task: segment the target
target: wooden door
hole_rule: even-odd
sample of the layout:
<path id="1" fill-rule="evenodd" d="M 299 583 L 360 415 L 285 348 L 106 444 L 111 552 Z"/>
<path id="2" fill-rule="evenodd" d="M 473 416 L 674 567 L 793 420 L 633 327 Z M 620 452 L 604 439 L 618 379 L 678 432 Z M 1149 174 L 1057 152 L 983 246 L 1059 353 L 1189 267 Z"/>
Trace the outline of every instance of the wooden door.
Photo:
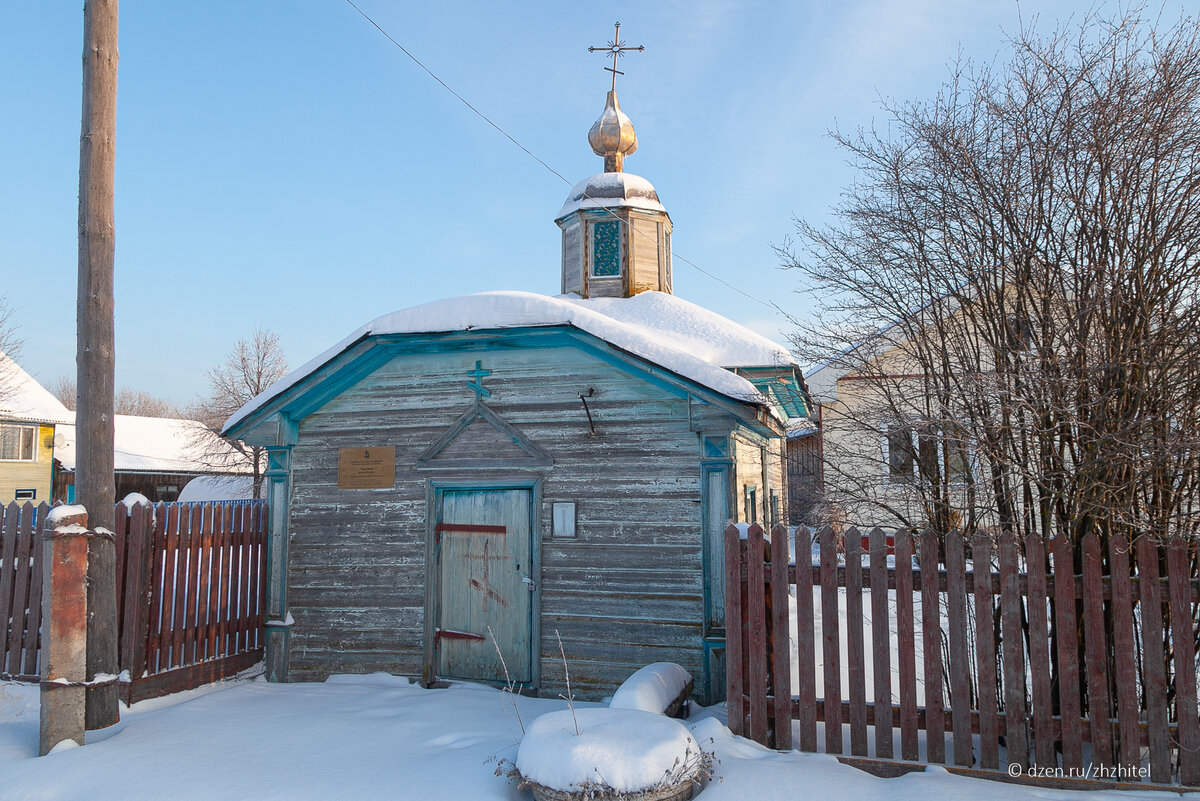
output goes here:
<path id="1" fill-rule="evenodd" d="M 434 636 L 438 677 L 505 682 L 505 664 L 513 682 L 529 682 L 532 678 L 531 633 L 533 592 L 537 578 L 532 567 L 531 489 L 496 489 L 492 490 L 445 490 L 441 496 L 441 507 L 436 528 L 438 559 L 438 608 Z M 503 666 L 496 645 L 503 656 Z"/>

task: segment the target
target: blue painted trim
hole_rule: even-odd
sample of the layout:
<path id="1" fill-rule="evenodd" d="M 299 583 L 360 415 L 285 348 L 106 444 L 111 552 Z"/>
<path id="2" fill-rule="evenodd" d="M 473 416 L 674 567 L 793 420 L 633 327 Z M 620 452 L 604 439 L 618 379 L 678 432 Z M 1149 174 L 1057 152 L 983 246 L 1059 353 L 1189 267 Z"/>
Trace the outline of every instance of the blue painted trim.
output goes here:
<path id="1" fill-rule="evenodd" d="M 271 416 L 282 412 L 294 421 L 302 420 L 398 355 L 483 352 L 507 349 L 530 349 L 575 346 L 678 397 L 696 396 L 731 413 L 742 423 L 767 436 L 783 434 L 776 423 L 768 421 L 757 405 L 731 398 L 615 346 L 587 332 L 569 325 L 477 331 L 381 335 L 358 340 L 315 372 L 230 427 L 225 433 L 235 439 Z"/>

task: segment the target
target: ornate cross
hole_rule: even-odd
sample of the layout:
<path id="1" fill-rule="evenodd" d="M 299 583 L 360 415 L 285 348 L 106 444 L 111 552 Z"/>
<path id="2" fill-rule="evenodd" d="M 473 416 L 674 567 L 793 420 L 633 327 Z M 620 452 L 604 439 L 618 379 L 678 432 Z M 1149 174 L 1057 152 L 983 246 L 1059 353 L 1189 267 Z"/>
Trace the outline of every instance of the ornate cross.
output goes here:
<path id="1" fill-rule="evenodd" d="M 466 375 L 474 379 L 474 382 L 468 380 L 468 387 L 476 393 L 480 401 L 485 398 L 490 397 L 490 391 L 483 387 L 483 377 L 491 374 L 492 370 L 483 369 L 481 365 L 481 360 L 477 360 L 474 370 L 468 371 Z"/>
<path id="2" fill-rule="evenodd" d="M 615 23 L 614 39 L 605 46 L 592 46 L 588 47 L 589 52 L 603 52 L 612 56 L 613 62 L 612 67 L 605 67 L 604 69 L 613 73 L 612 82 L 612 91 L 615 91 L 615 84 L 616 76 L 624 73 L 616 69 L 617 58 L 623 55 L 625 51 L 633 51 L 644 52 L 644 46 L 628 47 L 619 39 L 620 21 Z"/>

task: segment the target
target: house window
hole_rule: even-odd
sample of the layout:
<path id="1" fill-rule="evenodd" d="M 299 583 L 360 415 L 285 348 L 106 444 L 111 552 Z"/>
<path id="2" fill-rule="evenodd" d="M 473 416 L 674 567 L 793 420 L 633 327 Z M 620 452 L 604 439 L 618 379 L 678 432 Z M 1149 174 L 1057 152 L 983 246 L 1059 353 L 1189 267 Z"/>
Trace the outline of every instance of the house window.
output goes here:
<path id="1" fill-rule="evenodd" d="M 621 244 L 620 240 L 621 224 L 619 220 L 605 220 L 592 223 L 592 246 L 591 275 L 595 277 L 618 277 L 621 273 Z"/>
<path id="2" fill-rule="evenodd" d="M 745 485 L 745 522 L 752 523 L 758 522 L 757 507 L 757 485 Z"/>
<path id="3" fill-rule="evenodd" d="M 908 483 L 917 478 L 925 485 L 939 483 L 943 471 L 946 484 L 967 483 L 971 473 L 971 452 L 964 433 L 955 428 L 931 427 L 920 429 L 904 425 L 889 428 L 887 436 L 881 439 L 885 479 L 890 483 Z"/>
<path id="4" fill-rule="evenodd" d="M 37 426 L 27 426 L 4 424 L 0 428 L 0 460 L 11 461 L 36 461 L 36 444 Z"/>
<path id="5" fill-rule="evenodd" d="M 30 488 L 26 489 L 17 489 L 15 492 L 15 500 L 20 501 L 25 500 L 29 501 L 32 500 L 36 500 L 36 496 L 37 492 L 36 488 Z"/>
<path id="6" fill-rule="evenodd" d="M 914 430 L 908 426 L 895 426 L 889 428 L 887 434 L 883 439 L 884 471 L 885 475 L 889 481 L 900 482 L 912 481 L 917 457 L 917 449 L 914 437 Z"/>
<path id="7" fill-rule="evenodd" d="M 1033 323 L 1027 316 L 1012 314 L 1005 317 L 1005 344 L 1009 351 L 1016 352 L 1027 351 L 1034 346 L 1036 339 Z"/>

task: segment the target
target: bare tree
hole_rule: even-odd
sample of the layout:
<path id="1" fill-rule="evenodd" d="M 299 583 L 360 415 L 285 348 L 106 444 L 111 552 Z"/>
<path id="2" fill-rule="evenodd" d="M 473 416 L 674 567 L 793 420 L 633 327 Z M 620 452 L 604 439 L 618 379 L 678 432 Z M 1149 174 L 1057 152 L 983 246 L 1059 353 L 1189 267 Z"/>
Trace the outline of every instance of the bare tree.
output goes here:
<path id="1" fill-rule="evenodd" d="M 245 404 L 287 373 L 287 363 L 278 335 L 264 328 L 256 328 L 249 339 L 243 338 L 238 340 L 223 362 L 210 370 L 207 375 L 210 386 L 209 394 L 196 403 L 191 415 L 209 431 L 220 434 L 226 420 Z M 226 440 L 251 466 L 253 477 L 253 496 L 259 499 L 265 465 L 265 449 L 259 446 L 249 446 L 237 440 Z M 229 468 L 226 453 L 208 449 L 213 461 L 210 466 L 216 469 Z"/>
<path id="2" fill-rule="evenodd" d="M 118 391 L 114 399 L 114 414 L 166 418 L 179 418 L 184 416 L 184 411 L 170 401 L 140 390 L 134 390 L 126 387 Z M 60 376 L 45 387 L 70 410 L 75 410 L 77 388 L 74 380 L 67 376 Z"/>
<path id="3" fill-rule="evenodd" d="M 7 356 L 14 364 L 18 359 L 24 342 L 16 334 L 16 327 L 13 320 L 14 310 L 5 297 L 0 296 L 0 354 Z M 0 402 L 10 395 L 14 389 L 12 384 L 14 376 L 10 367 L 0 361 Z"/>
<path id="4" fill-rule="evenodd" d="M 1161 32 L 1135 14 L 1113 20 L 1090 17 L 1073 29 L 1041 37 L 1028 27 L 1011 40 L 1012 60 L 1001 70 L 961 63 L 935 100 L 925 103 L 886 105 L 888 128 L 835 136 L 860 170 L 830 226 L 799 222 L 799 245 L 780 249 L 824 303 L 820 319 L 797 334 L 797 345 L 814 360 L 827 360 L 856 379 L 825 424 L 827 487 L 846 507 L 883 509 L 898 524 L 973 531 L 983 527 L 1044 536 L 1196 536 L 1200 531 L 1200 171 L 1200 24 L 1187 16 Z"/>

